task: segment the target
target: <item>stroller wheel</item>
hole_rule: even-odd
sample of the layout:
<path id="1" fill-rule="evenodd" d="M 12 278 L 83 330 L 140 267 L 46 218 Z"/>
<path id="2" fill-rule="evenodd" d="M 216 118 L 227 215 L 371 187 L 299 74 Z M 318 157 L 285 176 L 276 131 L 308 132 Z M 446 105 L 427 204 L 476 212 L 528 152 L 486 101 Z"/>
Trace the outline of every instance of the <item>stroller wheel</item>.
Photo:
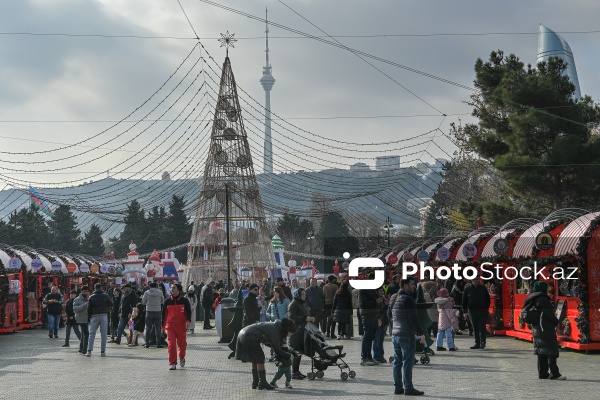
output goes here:
<path id="1" fill-rule="evenodd" d="M 349 376 L 348 373 L 344 372 L 342 372 L 341 375 L 341 379 L 343 380 L 347 380 Z"/>
<path id="2" fill-rule="evenodd" d="M 322 378 L 324 377 L 324 373 L 323 371 L 319 371 L 316 373 L 316 377 L 318 378 Z"/>
<path id="3" fill-rule="evenodd" d="M 350 371 L 349 373 L 349 377 L 353 379 L 356 377 L 356 372 L 354 371 Z"/>
<path id="4" fill-rule="evenodd" d="M 311 372 L 310 371 L 307 375 L 307 378 L 310 380 L 314 380 L 316 376 L 315 373 Z"/>
<path id="5" fill-rule="evenodd" d="M 426 356 L 421 356 L 420 359 L 421 364 L 426 364 Z"/>
<path id="6" fill-rule="evenodd" d="M 390 356 L 389 359 L 389 363 L 393 363 L 394 361 L 394 356 Z"/>

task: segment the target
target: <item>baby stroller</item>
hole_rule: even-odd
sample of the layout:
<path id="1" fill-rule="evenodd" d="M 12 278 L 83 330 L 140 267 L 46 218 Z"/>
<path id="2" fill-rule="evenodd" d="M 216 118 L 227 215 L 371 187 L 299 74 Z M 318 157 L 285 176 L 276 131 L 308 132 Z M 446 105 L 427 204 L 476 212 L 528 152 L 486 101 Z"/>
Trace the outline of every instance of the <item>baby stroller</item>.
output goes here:
<path id="1" fill-rule="evenodd" d="M 311 372 L 307 373 L 307 377 L 310 381 L 316 378 L 323 378 L 325 370 L 330 366 L 337 366 L 341 372 L 340 378 L 347 381 L 348 377 L 355 378 L 356 374 L 342 358 L 347 354 L 343 353 L 343 345 L 331 345 L 325 341 L 324 336 L 317 326 L 311 323 L 306 323 L 306 331 L 310 339 L 310 346 L 312 351 L 307 351 L 309 356 L 312 352 L 311 361 Z M 350 370 L 348 372 L 344 371 L 346 369 Z"/>

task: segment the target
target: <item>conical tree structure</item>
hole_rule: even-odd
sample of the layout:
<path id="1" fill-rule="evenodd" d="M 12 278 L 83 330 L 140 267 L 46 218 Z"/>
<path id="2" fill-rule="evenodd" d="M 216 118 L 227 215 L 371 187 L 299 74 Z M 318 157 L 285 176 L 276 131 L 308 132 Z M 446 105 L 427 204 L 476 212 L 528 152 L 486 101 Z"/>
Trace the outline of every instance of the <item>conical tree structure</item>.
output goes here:
<path id="1" fill-rule="evenodd" d="M 226 57 L 223 65 L 218 98 L 214 116 L 209 153 L 204 172 L 204 177 L 191 237 L 185 279 L 186 284 L 192 281 L 199 282 L 208 278 L 219 279 L 227 279 L 227 251 L 230 251 L 232 279 L 242 267 L 255 272 L 255 278 L 260 279 L 266 271 L 274 266 L 275 262 L 258 185 L 256 179 L 249 145 L 243 122 L 235 81 L 229 57 Z M 231 249 L 226 248 L 226 187 L 229 200 L 229 224 Z"/>

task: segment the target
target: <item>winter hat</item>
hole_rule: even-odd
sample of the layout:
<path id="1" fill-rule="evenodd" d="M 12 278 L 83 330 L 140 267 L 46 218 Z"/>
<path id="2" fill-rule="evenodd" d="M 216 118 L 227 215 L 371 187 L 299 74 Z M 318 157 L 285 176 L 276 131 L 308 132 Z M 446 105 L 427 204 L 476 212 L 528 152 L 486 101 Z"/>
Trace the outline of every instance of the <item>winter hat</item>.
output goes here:
<path id="1" fill-rule="evenodd" d="M 537 281 L 536 283 L 535 281 L 533 288 L 533 292 L 538 292 L 547 293 L 548 288 L 548 284 L 545 282 L 541 281 Z"/>
<path id="2" fill-rule="evenodd" d="M 446 288 L 442 288 L 437 292 L 437 296 L 440 297 L 447 297 L 449 293 L 447 289 Z"/>
<path id="3" fill-rule="evenodd" d="M 195 292 L 195 287 L 192 285 L 191 284 L 188 288 L 188 292 L 190 291 Z"/>

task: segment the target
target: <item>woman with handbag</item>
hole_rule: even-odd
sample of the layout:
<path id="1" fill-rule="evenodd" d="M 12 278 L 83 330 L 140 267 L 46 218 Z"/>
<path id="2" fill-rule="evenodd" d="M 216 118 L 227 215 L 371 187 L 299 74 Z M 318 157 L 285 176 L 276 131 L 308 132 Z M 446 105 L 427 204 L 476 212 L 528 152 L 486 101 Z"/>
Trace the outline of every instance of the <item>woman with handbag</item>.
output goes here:
<path id="1" fill-rule="evenodd" d="M 298 288 L 293 299 L 288 308 L 289 319 L 294 321 L 298 329 L 289 339 L 289 343 L 292 348 L 300 353 L 306 354 L 308 350 L 305 345 L 306 323 L 315 321 L 315 318 L 310 316 L 309 308 L 306 304 L 306 291 L 302 288 Z M 302 374 L 299 370 L 301 360 L 301 356 L 294 358 L 292 366 L 292 378 L 300 380 L 306 378 L 306 375 Z"/>

